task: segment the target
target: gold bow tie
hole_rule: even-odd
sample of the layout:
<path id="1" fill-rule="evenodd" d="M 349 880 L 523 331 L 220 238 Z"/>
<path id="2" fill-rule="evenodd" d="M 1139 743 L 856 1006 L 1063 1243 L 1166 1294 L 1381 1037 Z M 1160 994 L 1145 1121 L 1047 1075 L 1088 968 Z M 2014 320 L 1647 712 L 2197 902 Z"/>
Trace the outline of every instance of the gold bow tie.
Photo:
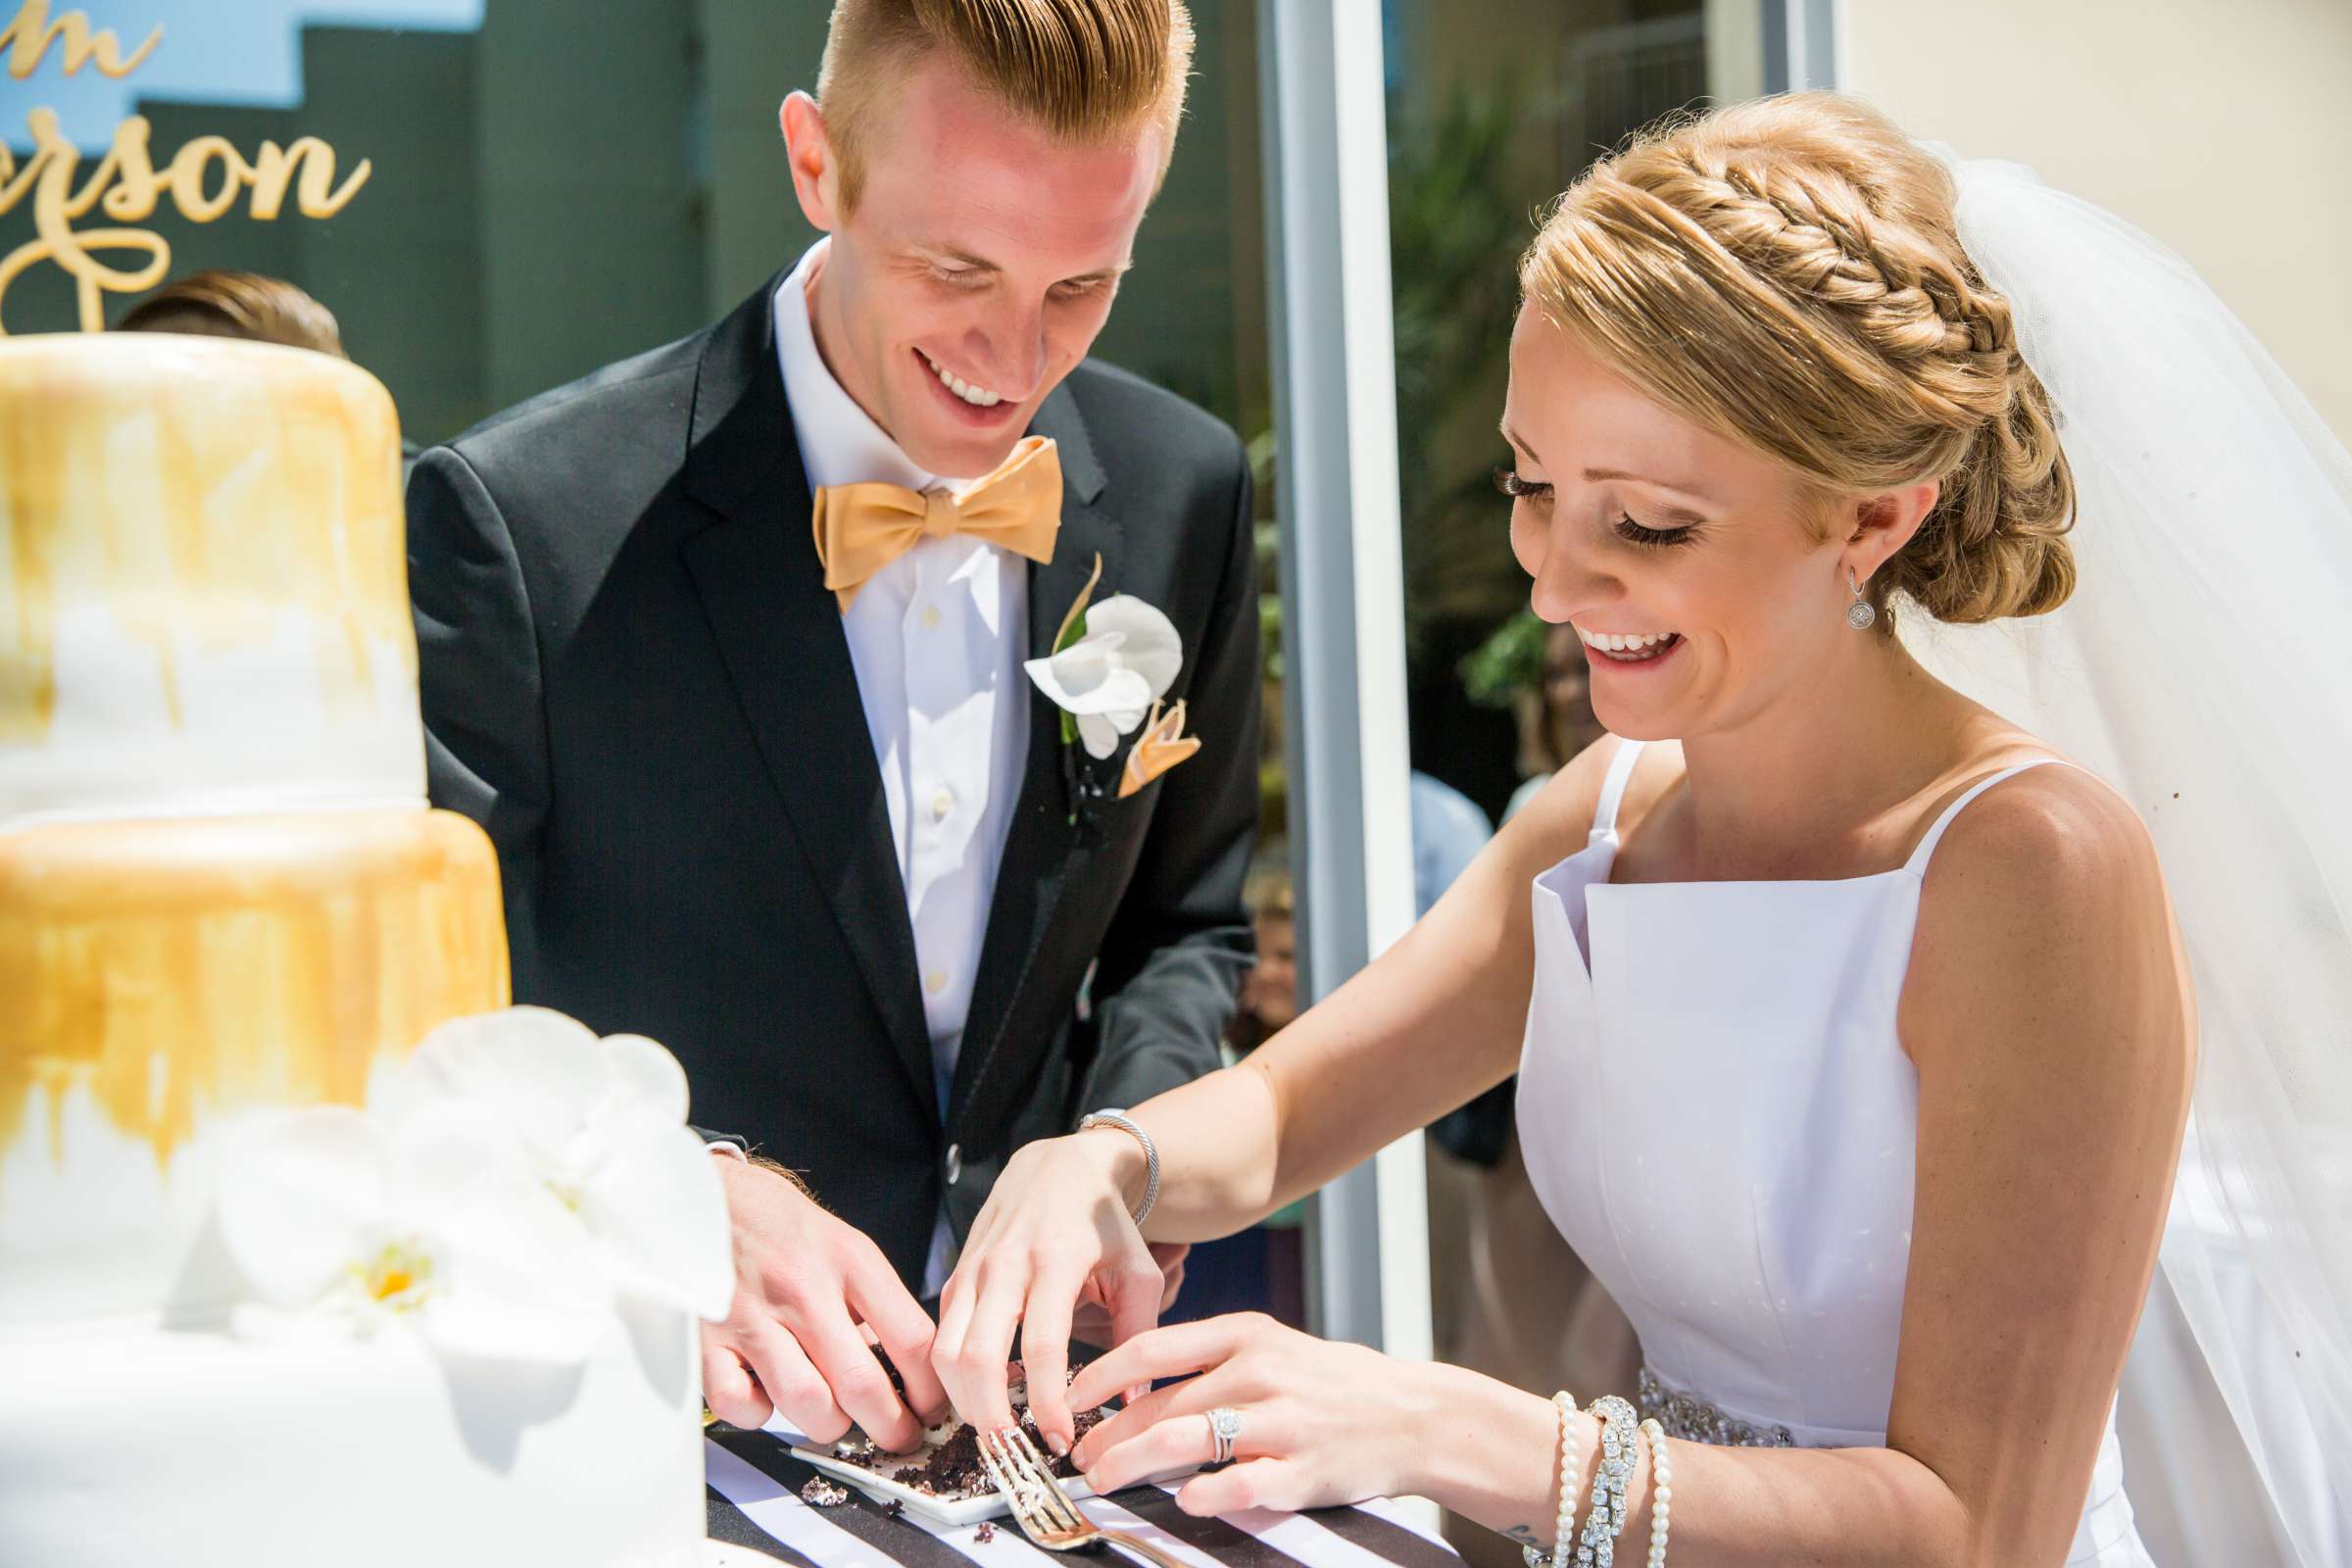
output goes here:
<path id="1" fill-rule="evenodd" d="M 1055 443 L 1050 438 L 1029 435 L 1020 442 L 1003 465 L 957 496 L 943 488 L 920 492 L 898 485 L 872 482 L 824 487 L 815 494 L 812 530 L 826 587 L 834 591 L 845 614 L 865 583 L 921 541 L 962 533 L 1043 564 L 1052 561 L 1059 520 L 1062 485 Z"/>

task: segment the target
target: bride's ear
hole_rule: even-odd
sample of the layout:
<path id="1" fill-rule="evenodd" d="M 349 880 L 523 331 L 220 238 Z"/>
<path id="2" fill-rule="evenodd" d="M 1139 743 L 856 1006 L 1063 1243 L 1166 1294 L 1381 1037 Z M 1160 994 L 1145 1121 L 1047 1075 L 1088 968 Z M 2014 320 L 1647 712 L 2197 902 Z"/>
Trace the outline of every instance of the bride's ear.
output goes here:
<path id="1" fill-rule="evenodd" d="M 1845 502 L 1839 508 L 1840 530 L 1846 539 L 1840 565 L 1851 569 L 1856 577 L 1865 581 L 1906 546 L 1935 508 L 1940 495 L 1940 482 L 1931 481 Z"/>

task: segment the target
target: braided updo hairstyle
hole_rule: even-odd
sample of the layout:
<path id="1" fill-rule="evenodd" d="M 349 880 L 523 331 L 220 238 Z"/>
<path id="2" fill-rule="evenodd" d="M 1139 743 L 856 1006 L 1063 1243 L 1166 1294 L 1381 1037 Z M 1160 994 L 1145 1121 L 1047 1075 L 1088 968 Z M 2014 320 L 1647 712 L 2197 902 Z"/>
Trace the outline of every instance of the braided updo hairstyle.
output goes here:
<path id="1" fill-rule="evenodd" d="M 1537 309 L 1656 401 L 1792 468 L 1819 498 L 1854 497 L 1940 479 L 1940 498 L 1914 537 L 1875 577 L 1868 594 L 1880 606 L 1897 592 L 1941 620 L 1968 623 L 2053 611 L 2072 594 L 2074 488 L 2045 389 L 2018 353 L 2009 300 L 1984 284 L 1954 234 L 1954 188 L 1945 167 L 1876 111 L 1838 95 L 1812 92 L 1754 101 L 1653 128 L 1588 172 L 1558 201 L 1521 264 L 1521 290 Z"/>

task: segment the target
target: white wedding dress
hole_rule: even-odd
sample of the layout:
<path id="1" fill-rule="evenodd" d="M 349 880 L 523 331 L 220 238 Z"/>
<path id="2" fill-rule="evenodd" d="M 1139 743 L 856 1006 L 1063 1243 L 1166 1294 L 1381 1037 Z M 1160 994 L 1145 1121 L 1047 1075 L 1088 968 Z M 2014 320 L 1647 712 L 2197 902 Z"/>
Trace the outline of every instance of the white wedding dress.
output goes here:
<path id="1" fill-rule="evenodd" d="M 1588 845 L 1534 883 L 1536 974 L 1519 1081 L 1518 1122 L 1529 1177 L 1555 1225 L 1633 1321 L 1646 1361 L 1640 1403 L 1678 1438 L 1812 1446 L 1884 1446 L 1894 1378 L 1913 1212 L 1918 1075 L 1897 1039 L 1896 1018 L 1927 864 L 1947 825 L 1974 798 L 2024 768 L 1986 778 L 1943 812 L 1901 869 L 1837 881 L 1612 884 L 1617 808 L 1642 746 L 1622 742 L 1609 770 Z M 2152 1568 L 2125 1497 L 2112 1414 L 2068 1567 Z"/>

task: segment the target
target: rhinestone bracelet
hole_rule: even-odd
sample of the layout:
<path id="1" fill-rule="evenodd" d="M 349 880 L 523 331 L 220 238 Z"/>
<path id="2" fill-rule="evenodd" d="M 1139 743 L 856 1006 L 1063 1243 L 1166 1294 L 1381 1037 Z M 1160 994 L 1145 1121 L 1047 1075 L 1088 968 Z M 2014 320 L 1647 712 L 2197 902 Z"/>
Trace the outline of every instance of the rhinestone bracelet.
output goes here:
<path id="1" fill-rule="evenodd" d="M 1555 1524 L 1554 1545 L 1548 1554 L 1533 1544 L 1522 1545 L 1525 1568 L 1568 1568 L 1570 1542 L 1574 1520 L 1574 1486 L 1571 1472 L 1572 1443 L 1576 1405 L 1572 1395 L 1563 1390 L 1554 1395 L 1552 1401 L 1560 1416 L 1559 1478 L 1561 1501 Z"/>
<path id="2" fill-rule="evenodd" d="M 1605 1396 L 1588 1405 L 1588 1412 L 1602 1422 L 1600 1461 L 1593 1480 L 1592 1506 L 1580 1539 L 1575 1568 L 1613 1568 L 1614 1544 L 1625 1524 L 1627 1486 L 1636 1456 L 1637 1415 L 1629 1402 L 1615 1396 Z"/>
<path id="3" fill-rule="evenodd" d="M 1665 1568 L 1672 1495 L 1671 1467 L 1666 1447 L 1666 1435 L 1660 1422 L 1654 1418 L 1643 1420 L 1639 1431 L 1648 1440 L 1652 1472 L 1650 1539 L 1647 1556 L 1647 1568 Z"/>

